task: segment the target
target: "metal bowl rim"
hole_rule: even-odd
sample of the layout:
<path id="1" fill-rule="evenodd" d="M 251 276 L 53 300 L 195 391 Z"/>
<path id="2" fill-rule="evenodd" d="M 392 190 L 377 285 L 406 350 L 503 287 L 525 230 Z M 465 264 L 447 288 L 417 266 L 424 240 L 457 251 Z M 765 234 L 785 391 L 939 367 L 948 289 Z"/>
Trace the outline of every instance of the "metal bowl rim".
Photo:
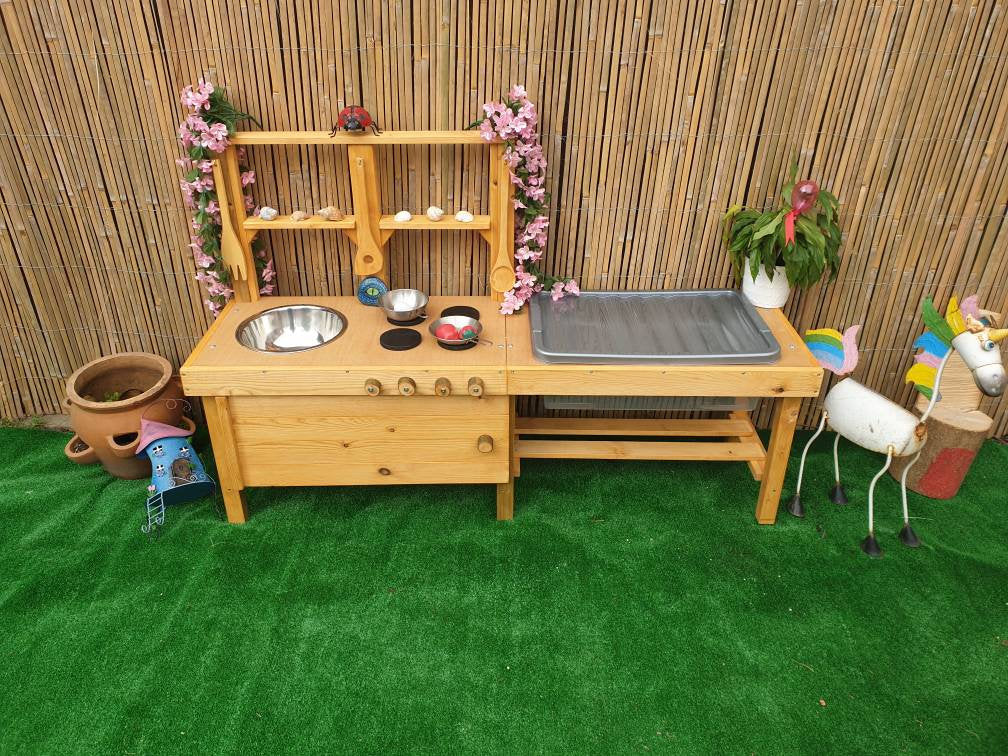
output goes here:
<path id="1" fill-rule="evenodd" d="M 431 334 L 438 342 L 450 345 L 458 345 L 467 344 L 480 339 L 484 329 L 481 321 L 464 315 L 451 315 L 449 316 L 440 316 L 428 325 L 428 329 Z M 442 339 L 436 336 L 435 330 L 440 323 L 449 321 L 449 319 L 460 319 L 470 321 L 467 325 L 474 323 L 478 329 L 476 337 L 472 339 L 460 339 L 456 340 L 448 339 Z M 448 324 L 454 325 L 452 322 Z"/>
<path id="2" fill-rule="evenodd" d="M 390 315 L 402 315 L 401 320 L 408 320 L 412 319 L 411 315 L 425 309 L 429 303 L 429 295 L 418 289 L 404 288 L 398 289 L 391 289 L 382 294 L 379 298 L 379 304 L 386 313 Z M 405 310 L 395 310 L 385 305 L 385 298 L 397 292 L 407 292 L 416 292 L 421 296 L 423 301 L 415 307 Z"/>
<path id="3" fill-rule="evenodd" d="M 344 335 L 349 328 L 349 323 L 345 315 L 337 309 L 323 305 L 307 303 L 303 304 L 297 304 L 279 305 L 265 309 L 244 319 L 235 329 L 235 338 L 238 343 L 245 348 L 260 354 L 275 355 L 290 355 L 309 351 L 327 346 Z M 322 343 L 301 349 L 285 351 L 277 351 L 261 350 L 246 344 L 239 338 L 239 332 L 252 321 L 263 315 L 277 310 L 290 309 L 293 308 L 303 308 L 325 310 L 336 314 L 341 319 L 343 326 L 338 334 Z"/>

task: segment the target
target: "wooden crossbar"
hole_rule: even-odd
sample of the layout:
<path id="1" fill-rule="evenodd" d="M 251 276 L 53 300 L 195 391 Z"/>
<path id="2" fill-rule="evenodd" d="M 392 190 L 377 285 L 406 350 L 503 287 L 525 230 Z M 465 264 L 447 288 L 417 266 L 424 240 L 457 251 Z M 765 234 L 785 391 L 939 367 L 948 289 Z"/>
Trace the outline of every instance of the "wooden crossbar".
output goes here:
<path id="1" fill-rule="evenodd" d="M 583 435 L 646 436 L 729 437 L 748 435 L 755 432 L 749 419 L 675 419 L 569 418 L 542 418 L 520 417 L 517 423 L 517 433 L 527 435 Z"/>
<path id="2" fill-rule="evenodd" d="M 717 441 L 707 442 L 685 441 L 674 442 L 656 441 L 570 440 L 518 439 L 518 457 L 525 458 L 600 459 L 745 461 L 763 460 L 765 453 L 761 445 L 751 441 Z"/>
<path id="3" fill-rule="evenodd" d="M 544 418 L 522 417 L 515 420 L 515 459 L 527 458 L 680 460 L 746 461 L 755 480 L 759 481 L 762 477 L 767 453 L 746 411 L 738 411 L 723 419 L 576 418 Z M 687 441 L 587 439 L 583 436 L 621 436 L 657 439 L 668 437 L 721 438 L 717 441 Z M 562 436 L 566 438 L 547 439 L 542 436 Z"/>

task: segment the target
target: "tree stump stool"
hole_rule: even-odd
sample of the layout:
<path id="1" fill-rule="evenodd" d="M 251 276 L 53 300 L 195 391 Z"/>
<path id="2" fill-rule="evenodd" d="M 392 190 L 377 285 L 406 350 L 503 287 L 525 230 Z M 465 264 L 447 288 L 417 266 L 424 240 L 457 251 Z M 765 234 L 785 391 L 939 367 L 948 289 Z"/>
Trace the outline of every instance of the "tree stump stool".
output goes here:
<path id="1" fill-rule="evenodd" d="M 978 410 L 962 410 L 943 406 L 939 402 L 927 422 L 928 437 L 920 458 L 910 471 L 907 478 L 908 488 L 922 495 L 936 499 L 948 499 L 956 495 L 976 455 L 984 441 L 988 438 L 993 423 L 993 419 Z M 890 468 L 890 474 L 898 480 L 912 457 L 895 459 Z"/>

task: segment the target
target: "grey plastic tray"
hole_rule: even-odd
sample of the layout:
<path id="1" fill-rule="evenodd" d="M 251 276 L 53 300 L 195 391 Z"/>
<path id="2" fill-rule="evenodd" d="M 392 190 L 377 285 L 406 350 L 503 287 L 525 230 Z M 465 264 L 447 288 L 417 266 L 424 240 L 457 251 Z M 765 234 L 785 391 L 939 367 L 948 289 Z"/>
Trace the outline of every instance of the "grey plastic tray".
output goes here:
<path id="1" fill-rule="evenodd" d="M 533 297 L 530 303 L 533 351 L 539 359 L 551 363 L 769 364 L 778 360 L 781 349 L 772 333 L 751 304 L 736 290 L 623 291 L 590 291 L 554 302 L 545 291 Z"/>

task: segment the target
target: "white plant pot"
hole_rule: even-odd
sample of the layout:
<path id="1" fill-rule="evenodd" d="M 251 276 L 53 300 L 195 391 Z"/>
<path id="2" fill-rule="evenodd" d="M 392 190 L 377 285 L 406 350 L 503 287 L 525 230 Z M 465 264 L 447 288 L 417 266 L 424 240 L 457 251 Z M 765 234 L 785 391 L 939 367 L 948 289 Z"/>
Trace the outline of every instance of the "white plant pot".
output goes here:
<path id="1" fill-rule="evenodd" d="M 754 306 L 762 308 L 779 308 L 784 306 L 790 294 L 790 290 L 784 266 L 776 266 L 772 280 L 761 265 L 754 281 L 750 271 L 750 261 L 747 256 L 742 274 L 742 290 L 744 295 Z"/>

